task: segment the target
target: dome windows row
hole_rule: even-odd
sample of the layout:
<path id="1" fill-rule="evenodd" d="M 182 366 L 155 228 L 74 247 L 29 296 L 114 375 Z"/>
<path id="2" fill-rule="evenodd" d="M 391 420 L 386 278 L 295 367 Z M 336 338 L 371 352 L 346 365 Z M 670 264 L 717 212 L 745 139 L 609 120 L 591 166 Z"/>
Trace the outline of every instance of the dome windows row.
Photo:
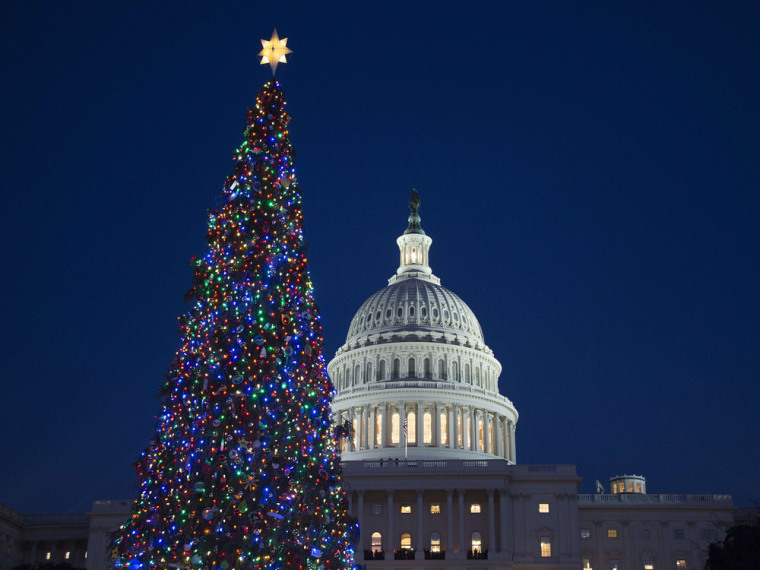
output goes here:
<path id="1" fill-rule="evenodd" d="M 394 311 L 392 307 L 386 308 L 383 316 L 383 309 L 377 309 L 374 314 L 374 320 L 371 311 L 362 314 L 359 320 L 358 326 L 360 329 L 369 328 L 373 326 L 377 327 L 390 324 L 395 324 L 394 317 Z M 435 321 L 439 320 L 442 313 L 444 323 L 448 323 L 452 318 L 455 325 L 461 324 L 466 327 L 474 327 L 474 320 L 463 312 L 460 314 L 457 310 L 450 313 L 448 309 L 443 309 L 441 313 L 438 308 L 434 306 L 429 313 Z M 395 311 L 395 319 L 414 319 L 416 314 L 414 305 L 409 305 L 407 309 L 403 306 L 398 306 Z M 428 307 L 422 306 L 419 312 L 419 318 L 423 319 L 428 319 Z"/>
<path id="2" fill-rule="evenodd" d="M 498 391 L 497 382 L 497 373 L 489 366 L 472 362 L 452 360 L 447 363 L 444 358 L 411 356 L 404 358 L 399 357 L 391 358 L 378 358 L 376 365 L 373 361 L 358 362 L 352 365 L 347 364 L 335 371 L 333 380 L 338 391 L 350 388 L 354 386 L 376 381 L 407 379 L 422 379 L 440 381 L 450 381 L 465 383 L 491 391 Z"/>

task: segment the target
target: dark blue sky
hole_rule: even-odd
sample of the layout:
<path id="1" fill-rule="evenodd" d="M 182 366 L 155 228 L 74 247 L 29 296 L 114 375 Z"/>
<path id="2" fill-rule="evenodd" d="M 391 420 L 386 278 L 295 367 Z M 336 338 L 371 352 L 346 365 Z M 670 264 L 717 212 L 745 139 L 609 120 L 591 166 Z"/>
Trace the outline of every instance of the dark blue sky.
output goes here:
<path id="1" fill-rule="evenodd" d="M 242 138 L 246 110 L 270 72 L 254 56 L 275 25 L 295 53 L 278 74 L 289 101 L 316 298 L 322 309 L 328 360 L 344 340 L 353 313 L 397 268 L 396 236 L 405 229 L 410 188 L 421 191 L 423 227 L 432 238 L 431 265 L 445 286 L 462 296 L 479 318 L 486 340 L 504 367 L 499 386 L 518 408 L 517 452 L 520 463 L 577 463 L 583 492 L 593 492 L 593 480 L 631 472 L 646 475 L 651 493 L 731 493 L 740 505 L 760 499 L 760 228 L 760 5 L 756 2 L 399 2 L 189 1 L 73 2 L 7 0 L 0 5 L 0 168 L 3 258 L 1 289 L 0 501 L 24 512 L 86 511 L 94 499 L 131 498 L 137 493 L 131 464 L 150 439 L 159 405 L 155 397 L 178 343 L 176 329 L 191 275 L 189 259 L 204 252 L 205 213 L 232 167 L 231 154 Z"/>

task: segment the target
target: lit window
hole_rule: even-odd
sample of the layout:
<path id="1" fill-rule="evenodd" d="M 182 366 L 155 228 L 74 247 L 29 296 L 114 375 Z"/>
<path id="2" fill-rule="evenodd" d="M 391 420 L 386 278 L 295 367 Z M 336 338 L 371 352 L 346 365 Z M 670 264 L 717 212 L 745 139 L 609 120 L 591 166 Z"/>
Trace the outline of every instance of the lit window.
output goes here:
<path id="1" fill-rule="evenodd" d="M 382 550 L 382 535 L 378 532 L 374 532 L 371 536 L 371 548 L 374 553 L 378 552 Z"/>
<path id="2" fill-rule="evenodd" d="M 479 449 L 482 451 L 486 451 L 485 446 L 485 442 L 484 423 L 481 418 L 478 422 L 478 429 Z"/>
<path id="3" fill-rule="evenodd" d="M 628 481 L 627 484 L 627 491 L 630 493 L 634 492 L 633 491 L 633 483 L 632 481 Z"/>
<path id="4" fill-rule="evenodd" d="M 479 532 L 473 532 L 472 537 L 471 544 L 471 548 L 474 553 L 480 553 L 482 550 L 482 543 L 481 536 Z"/>
<path id="5" fill-rule="evenodd" d="M 460 447 L 464 446 L 463 445 L 463 419 L 460 413 L 457 418 L 457 435 L 458 439 L 457 444 Z"/>
<path id="6" fill-rule="evenodd" d="M 481 509 L 480 504 L 474 503 L 472 503 L 470 508 L 470 512 L 473 513 L 480 513 L 481 511 Z"/>
<path id="7" fill-rule="evenodd" d="M 412 444 L 416 443 L 416 412 L 410 411 L 407 416 L 407 433 L 408 443 Z"/>
<path id="8" fill-rule="evenodd" d="M 401 535 L 401 540 L 400 545 L 402 549 L 411 549 L 411 534 L 407 532 L 406 532 Z"/>
<path id="9" fill-rule="evenodd" d="M 399 421 L 400 416 L 398 412 L 394 412 L 391 417 L 391 444 L 398 444 L 400 440 L 400 419 Z"/>
<path id="10" fill-rule="evenodd" d="M 540 503 L 539 506 L 539 513 L 549 513 L 550 511 L 549 504 L 547 503 Z"/>
<path id="11" fill-rule="evenodd" d="M 403 514 L 409 514 L 412 512 L 411 505 L 407 504 L 403 504 L 402 506 L 401 504 L 401 511 L 399 511 Z"/>
<path id="12" fill-rule="evenodd" d="M 70 559 L 70 553 L 71 555 L 70 551 L 66 551 L 65 554 L 65 559 L 68 560 Z"/>
<path id="13" fill-rule="evenodd" d="M 592 570 L 591 559 L 589 558 L 583 558 L 583 567 L 582 565 L 583 570 Z"/>
<path id="14" fill-rule="evenodd" d="M 636 482 L 636 491 L 637 493 L 641 493 L 641 484 L 640 482 Z"/>
<path id="15" fill-rule="evenodd" d="M 550 537 L 546 536 L 542 536 L 540 540 L 541 557 L 551 557 L 551 544 Z"/>
<path id="16" fill-rule="evenodd" d="M 448 445 L 448 414 L 446 411 L 442 411 L 440 415 L 440 432 L 439 437 L 441 445 Z"/>
<path id="17" fill-rule="evenodd" d="M 378 515 L 382 514 L 382 504 L 376 503 L 372 505 L 372 514 L 374 515 Z"/>
<path id="18" fill-rule="evenodd" d="M 430 513 L 433 514 L 440 514 L 441 510 L 440 508 L 440 504 L 434 503 L 433 502 L 430 506 Z"/>
<path id="19" fill-rule="evenodd" d="M 609 529 L 608 528 L 607 533 L 608 538 L 617 538 L 618 536 L 617 529 Z"/>
<path id="20" fill-rule="evenodd" d="M 52 559 L 51 558 L 51 552 L 47 551 L 45 559 L 48 560 Z"/>
<path id="21" fill-rule="evenodd" d="M 88 551 L 85 551 L 84 558 L 87 559 L 88 555 Z"/>
<path id="22" fill-rule="evenodd" d="M 425 412 L 423 415 L 423 444 L 432 444 L 432 414 L 429 412 Z"/>
<path id="23" fill-rule="evenodd" d="M 590 538 L 591 534 L 591 533 L 590 529 L 581 529 L 581 537 L 582 539 L 586 539 Z"/>
<path id="24" fill-rule="evenodd" d="M 353 422 L 353 439 L 352 437 L 354 449 L 358 449 L 359 445 L 358 444 L 358 439 L 359 435 L 358 430 L 358 419 L 354 419 Z"/>
<path id="25" fill-rule="evenodd" d="M 376 446 L 381 446 L 382 444 L 383 416 L 381 412 L 376 415 L 375 438 L 375 442 Z"/>
<path id="26" fill-rule="evenodd" d="M 440 534 L 437 532 L 432 532 L 430 540 L 430 551 L 436 553 L 440 552 L 441 543 Z"/>
<path id="27" fill-rule="evenodd" d="M 674 529 L 673 533 L 675 539 L 683 539 L 684 537 L 684 530 L 679 528 L 680 529 Z"/>
<path id="28" fill-rule="evenodd" d="M 685 559 L 677 559 L 676 562 L 676 568 L 680 570 L 681 569 L 685 569 L 687 568 L 687 564 Z"/>
<path id="29" fill-rule="evenodd" d="M 609 570 L 620 570 L 619 563 L 618 559 L 610 559 L 609 564 Z"/>

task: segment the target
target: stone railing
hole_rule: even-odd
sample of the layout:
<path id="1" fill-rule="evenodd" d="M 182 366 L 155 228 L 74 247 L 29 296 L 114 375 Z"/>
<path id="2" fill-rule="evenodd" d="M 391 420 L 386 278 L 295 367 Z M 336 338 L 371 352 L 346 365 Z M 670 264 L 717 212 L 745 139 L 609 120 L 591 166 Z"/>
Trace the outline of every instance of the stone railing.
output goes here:
<path id="1" fill-rule="evenodd" d="M 646 505 L 680 505 L 703 506 L 732 506 L 732 495 L 697 495 L 675 494 L 645 494 L 627 493 L 625 494 L 578 494 L 579 505 L 613 505 L 622 504 L 631 505 L 635 504 Z"/>

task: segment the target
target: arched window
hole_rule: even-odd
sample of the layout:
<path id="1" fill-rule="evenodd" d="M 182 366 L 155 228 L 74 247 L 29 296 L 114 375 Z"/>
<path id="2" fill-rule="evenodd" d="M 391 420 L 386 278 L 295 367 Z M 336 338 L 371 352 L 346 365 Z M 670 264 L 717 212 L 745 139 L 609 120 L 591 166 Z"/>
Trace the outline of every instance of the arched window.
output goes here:
<path id="1" fill-rule="evenodd" d="M 407 415 L 407 439 L 408 443 L 412 444 L 416 443 L 416 414 L 414 411 L 410 411 Z"/>
<path id="2" fill-rule="evenodd" d="M 448 445 L 448 412 L 444 409 L 440 414 L 440 429 L 439 440 L 441 445 Z"/>
<path id="3" fill-rule="evenodd" d="M 393 360 L 392 378 L 394 379 L 398 379 L 400 375 L 400 359 L 397 358 Z"/>
<path id="4" fill-rule="evenodd" d="M 648 551 L 644 551 L 641 556 L 642 562 L 642 566 L 643 570 L 654 570 L 654 562 L 652 553 Z"/>
<path id="5" fill-rule="evenodd" d="M 355 367 L 354 372 L 354 384 L 360 384 L 361 374 L 361 369 L 359 364 L 358 363 Z"/>
<path id="6" fill-rule="evenodd" d="M 392 309 L 390 308 L 389 307 L 386 311 L 385 315 L 386 319 L 390 319 L 392 316 Z"/>
<path id="7" fill-rule="evenodd" d="M 422 318 L 426 318 L 427 316 L 427 308 L 423 306 L 420 311 L 421 312 L 421 316 Z"/>
<path id="8" fill-rule="evenodd" d="M 399 318 L 403 317 L 403 307 L 399 306 L 397 309 L 397 317 Z"/>
<path id="9" fill-rule="evenodd" d="M 475 372 L 475 378 L 476 384 L 477 386 L 481 386 L 481 382 L 480 367 L 476 367 Z"/>
<path id="10" fill-rule="evenodd" d="M 415 311 L 415 310 L 414 306 L 410 306 L 408 310 L 408 313 L 410 318 L 414 317 Z"/>
<path id="11" fill-rule="evenodd" d="M 423 444 L 432 444 L 432 430 L 433 432 L 432 423 L 432 414 L 429 412 L 425 412 L 423 415 Z"/>
<path id="12" fill-rule="evenodd" d="M 471 549 L 473 553 L 482 553 L 482 541 L 480 533 L 476 531 L 472 533 L 471 544 Z"/>
<path id="13" fill-rule="evenodd" d="M 399 444 L 400 440 L 400 416 L 398 412 L 394 412 L 391 417 L 391 444 Z"/>
<path id="14" fill-rule="evenodd" d="M 379 409 L 376 413 L 376 417 L 375 422 L 376 420 L 375 433 L 375 446 L 381 446 L 382 444 L 383 417 L 383 413 Z"/>
<path id="15" fill-rule="evenodd" d="M 372 380 L 373 366 L 371 362 L 366 364 L 366 381 L 368 382 Z"/>
<path id="16" fill-rule="evenodd" d="M 411 549 L 411 534 L 407 532 L 405 532 L 401 534 L 401 541 L 400 543 L 401 549 Z"/>
<path id="17" fill-rule="evenodd" d="M 444 362 L 442 359 L 438 361 L 438 379 L 445 380 L 446 378 L 444 368 Z"/>
<path id="18" fill-rule="evenodd" d="M 384 380 L 386 376 L 386 365 L 384 360 L 381 360 L 379 364 L 378 376 L 378 380 Z"/>
<path id="19" fill-rule="evenodd" d="M 423 362 L 424 378 L 429 379 L 433 378 L 432 377 L 430 362 L 430 358 L 425 358 Z"/>
<path id="20" fill-rule="evenodd" d="M 410 378 L 414 378 L 416 377 L 415 364 L 415 360 L 413 357 L 408 359 L 408 377 Z"/>
<path id="21" fill-rule="evenodd" d="M 464 382 L 469 383 L 470 383 L 471 380 L 470 375 L 470 366 L 467 362 L 464 366 Z"/>
<path id="22" fill-rule="evenodd" d="M 486 451 L 485 446 L 485 440 L 484 423 L 483 419 L 478 419 L 478 433 L 479 449 L 482 451 Z"/>
<path id="23" fill-rule="evenodd" d="M 374 532 L 371 536 L 371 549 L 373 553 L 377 553 L 382 551 L 382 535 L 378 532 Z"/>
<path id="24" fill-rule="evenodd" d="M 453 363 L 452 361 L 452 380 L 457 381 L 459 381 L 458 364 L 455 360 Z"/>
<path id="25" fill-rule="evenodd" d="M 439 532 L 432 532 L 430 539 L 430 552 L 435 553 L 439 553 L 441 550 L 441 540 Z"/>

